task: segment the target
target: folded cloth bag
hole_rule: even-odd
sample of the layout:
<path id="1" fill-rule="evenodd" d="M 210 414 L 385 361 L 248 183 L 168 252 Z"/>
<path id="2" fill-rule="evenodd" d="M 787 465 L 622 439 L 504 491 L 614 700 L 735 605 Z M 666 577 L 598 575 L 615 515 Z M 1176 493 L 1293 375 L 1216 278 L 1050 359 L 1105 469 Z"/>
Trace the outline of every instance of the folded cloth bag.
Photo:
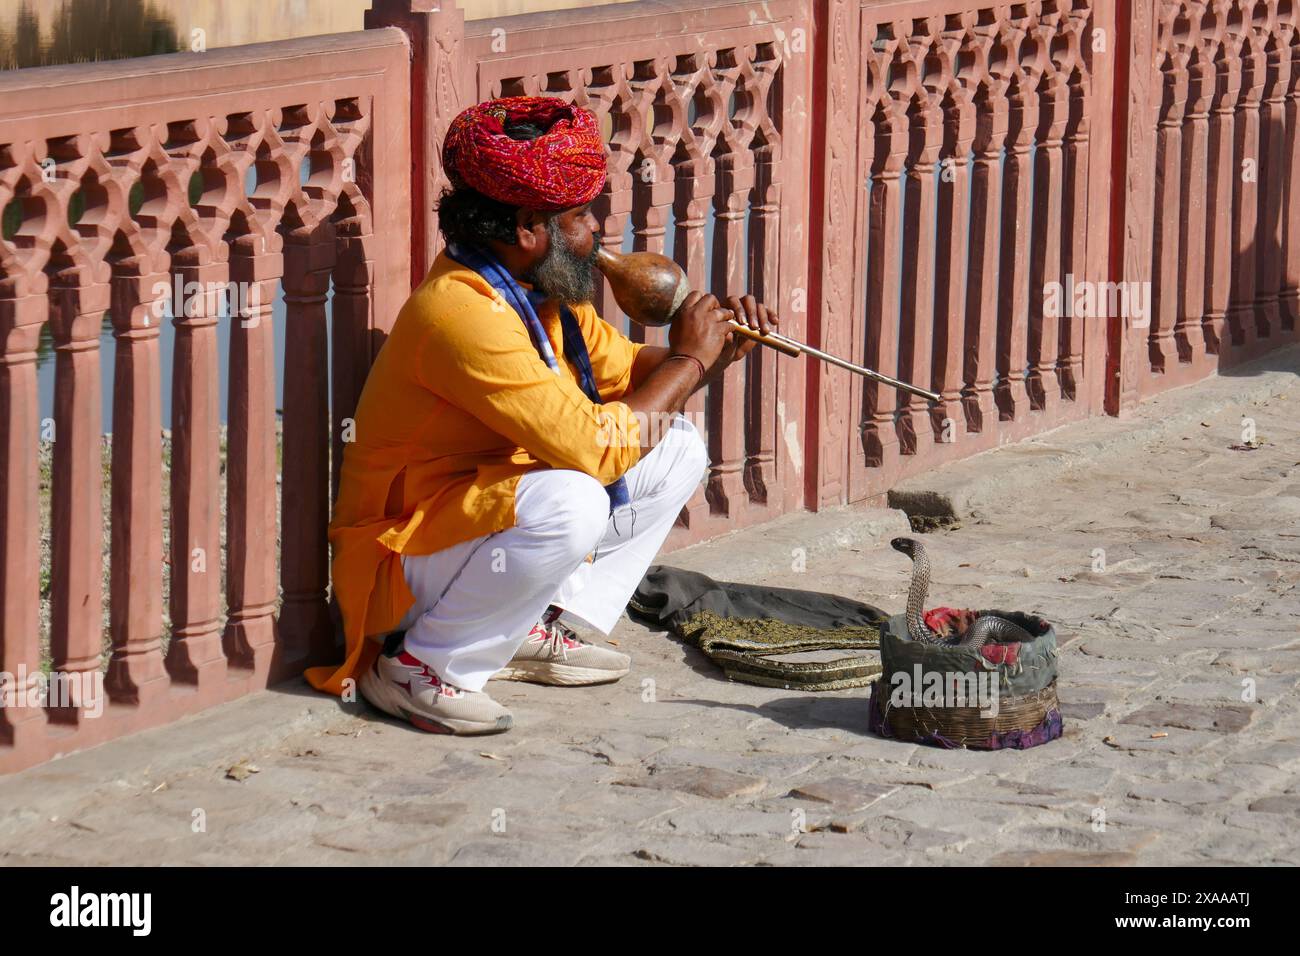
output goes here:
<path id="1" fill-rule="evenodd" d="M 698 648 L 722 669 L 729 679 L 761 685 L 803 690 L 835 690 L 869 685 L 881 671 L 878 653 L 820 661 L 778 661 L 772 657 L 827 650 L 879 650 L 880 627 L 889 616 L 877 607 L 837 595 L 786 588 L 719 582 L 696 572 L 658 565 L 650 567 L 628 604 L 629 617 L 648 627 L 666 629 Z"/>

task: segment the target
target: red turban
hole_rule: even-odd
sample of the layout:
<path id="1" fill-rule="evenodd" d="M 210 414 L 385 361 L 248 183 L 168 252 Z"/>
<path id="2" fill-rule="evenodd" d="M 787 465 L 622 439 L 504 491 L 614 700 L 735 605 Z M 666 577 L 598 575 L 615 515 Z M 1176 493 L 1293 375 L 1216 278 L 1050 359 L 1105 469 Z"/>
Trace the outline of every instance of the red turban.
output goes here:
<path id="1" fill-rule="evenodd" d="M 500 202 L 539 210 L 554 211 L 584 204 L 598 196 L 606 179 L 605 148 L 594 113 L 554 97 L 515 96 L 486 101 L 463 111 L 451 122 L 443 146 L 443 165 L 454 185 L 459 181 Z M 530 122 L 545 131 L 535 140 L 515 140 L 504 132 L 506 122 Z"/>

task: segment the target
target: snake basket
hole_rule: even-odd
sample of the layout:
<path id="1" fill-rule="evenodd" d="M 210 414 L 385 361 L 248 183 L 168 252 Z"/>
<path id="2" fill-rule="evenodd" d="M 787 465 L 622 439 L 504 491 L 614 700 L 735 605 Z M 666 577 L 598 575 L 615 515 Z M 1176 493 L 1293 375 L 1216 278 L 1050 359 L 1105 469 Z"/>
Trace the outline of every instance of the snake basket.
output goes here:
<path id="1" fill-rule="evenodd" d="M 1056 693 L 1057 669 L 1057 636 L 1052 626 L 1041 618 L 1017 612 L 991 610 L 980 612 L 1007 618 L 1035 636 L 1029 642 L 989 643 L 977 649 L 915 642 L 908 635 L 904 614 L 893 617 L 881 629 L 881 677 L 872 684 L 869 712 L 869 729 L 884 737 L 948 748 L 993 749 L 1026 749 L 1062 736 L 1063 724 Z"/>

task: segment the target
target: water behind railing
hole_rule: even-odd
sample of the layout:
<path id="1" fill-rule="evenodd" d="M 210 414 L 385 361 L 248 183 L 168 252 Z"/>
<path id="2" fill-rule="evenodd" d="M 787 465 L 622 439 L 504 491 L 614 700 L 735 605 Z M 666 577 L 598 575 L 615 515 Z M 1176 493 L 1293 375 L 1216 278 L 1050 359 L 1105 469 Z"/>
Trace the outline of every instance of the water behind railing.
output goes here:
<path id="1" fill-rule="evenodd" d="M 56 364 L 52 337 L 48 324 L 43 330 L 38 353 L 38 382 L 40 419 L 52 420 L 54 416 L 55 370 Z M 160 364 L 162 399 L 162 428 L 171 429 L 171 395 L 175 333 L 172 312 L 169 306 L 160 321 Z M 103 429 L 105 433 L 112 433 L 112 423 L 115 344 L 110 318 L 106 313 L 101 333 L 99 354 L 101 370 Z M 278 413 L 283 407 L 286 312 L 282 288 L 278 286 L 272 313 L 275 345 L 276 385 L 276 407 Z M 229 370 L 229 324 L 231 320 L 228 299 L 223 297 L 218 326 L 219 396 L 222 424 L 226 422 Z M 332 317 L 332 309 L 327 302 L 327 323 Z"/>

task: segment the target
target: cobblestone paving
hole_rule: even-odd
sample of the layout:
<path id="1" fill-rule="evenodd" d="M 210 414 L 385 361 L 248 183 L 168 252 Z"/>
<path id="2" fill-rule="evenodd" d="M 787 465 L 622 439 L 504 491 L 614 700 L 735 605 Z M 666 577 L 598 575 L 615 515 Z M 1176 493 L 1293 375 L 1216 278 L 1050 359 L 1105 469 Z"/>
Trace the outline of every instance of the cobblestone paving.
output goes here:
<path id="1" fill-rule="evenodd" d="M 612 638 L 635 658 L 631 675 L 618 684 L 577 690 L 495 682 L 488 689 L 515 713 L 516 729 L 502 736 L 472 739 L 428 737 L 359 707 L 348 710 L 295 689 L 228 706 L 223 721 L 260 721 L 308 706 L 318 715 L 266 744 L 266 733 L 195 749 L 189 762 L 174 749 L 202 738 L 201 721 L 104 747 L 0 781 L 0 858 L 9 863 L 494 864 L 1087 864 L 1300 863 L 1300 735 L 1296 699 L 1300 652 L 1300 391 L 1216 412 L 1201 423 L 1071 472 L 925 539 L 935 561 L 933 603 L 1036 610 L 1055 621 L 1064 646 L 1060 662 L 1065 738 L 1026 752 L 946 751 L 883 740 L 866 733 L 864 691 L 807 694 L 727 683 L 697 651 L 624 620 Z M 767 541 L 761 529 L 711 546 L 714 564 L 730 550 L 768 562 L 762 581 L 844 593 L 896 612 L 903 604 L 909 565 L 881 536 L 848 549 L 810 550 L 805 574 L 791 574 L 790 543 L 799 541 L 800 518 Z M 1240 451 L 1242 415 L 1254 417 L 1262 447 Z M 225 769 L 243 759 L 259 768 L 240 782 L 225 778 Z"/>

